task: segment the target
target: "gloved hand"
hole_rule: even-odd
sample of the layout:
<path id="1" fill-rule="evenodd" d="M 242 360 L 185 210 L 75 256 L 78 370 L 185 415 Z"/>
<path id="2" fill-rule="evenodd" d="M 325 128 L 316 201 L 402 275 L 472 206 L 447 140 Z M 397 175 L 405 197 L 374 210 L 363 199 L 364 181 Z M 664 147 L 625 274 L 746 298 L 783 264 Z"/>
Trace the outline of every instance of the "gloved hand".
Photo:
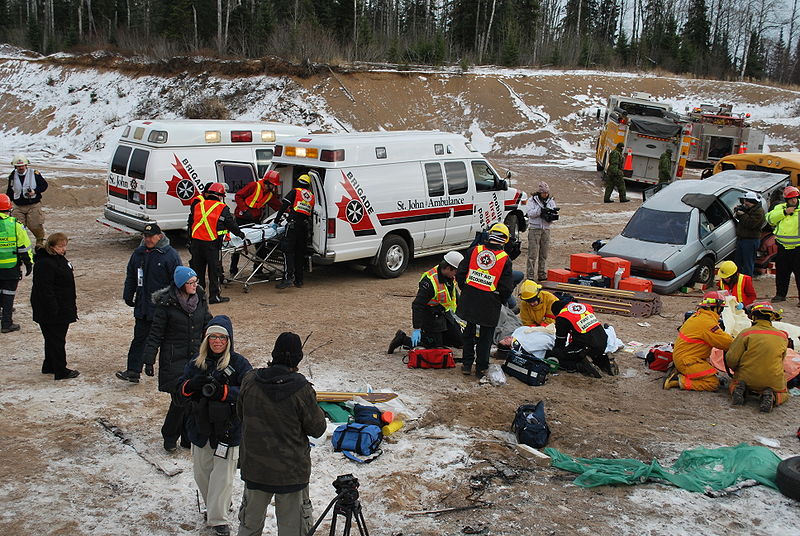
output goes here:
<path id="1" fill-rule="evenodd" d="M 196 375 L 187 382 L 185 386 L 185 391 L 193 393 L 201 393 L 203 386 L 210 382 L 210 378 L 205 375 Z"/>
<path id="2" fill-rule="evenodd" d="M 132 298 L 128 298 L 124 300 L 127 306 L 128 305 L 130 307 L 135 307 L 135 300 Z"/>
<path id="3" fill-rule="evenodd" d="M 744 310 L 744 308 L 745 308 L 743 303 L 739 302 L 738 304 L 737 302 L 736 309 L 739 310 Z"/>
<path id="4" fill-rule="evenodd" d="M 209 400 L 216 401 L 220 401 L 226 393 L 226 389 L 225 389 L 223 384 L 214 378 L 210 378 L 209 384 L 213 385 L 214 387 L 213 393 L 207 397 Z"/>
<path id="5" fill-rule="evenodd" d="M 144 367 L 144 374 L 151 377 L 154 376 L 154 368 L 152 364 L 145 364 Z"/>
<path id="6" fill-rule="evenodd" d="M 28 254 L 26 253 L 18 256 L 19 261 L 25 265 L 25 276 L 29 276 L 32 272 L 33 265 Z"/>
<path id="7" fill-rule="evenodd" d="M 273 222 L 269 224 L 269 228 L 273 231 L 276 232 L 278 228 L 278 224 L 275 222 Z"/>
<path id="8" fill-rule="evenodd" d="M 412 334 L 411 336 L 411 340 L 412 346 L 417 346 L 420 344 L 421 340 L 422 332 L 421 334 L 421 329 L 415 329 Z"/>

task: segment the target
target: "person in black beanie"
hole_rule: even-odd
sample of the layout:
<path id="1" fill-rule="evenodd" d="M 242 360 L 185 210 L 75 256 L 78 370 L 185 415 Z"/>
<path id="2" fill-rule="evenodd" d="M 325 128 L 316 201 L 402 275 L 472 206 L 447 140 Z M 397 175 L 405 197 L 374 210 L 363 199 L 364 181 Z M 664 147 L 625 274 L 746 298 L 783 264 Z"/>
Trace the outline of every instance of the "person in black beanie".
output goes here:
<path id="1" fill-rule="evenodd" d="M 308 436 L 319 437 L 326 431 L 325 417 L 316 400 L 316 393 L 311 383 L 296 370 L 303 357 L 301 338 L 295 333 L 284 332 L 277 338 L 268 367 L 251 370 L 243 379 L 237 403 L 237 413 L 242 425 L 242 439 L 240 456 L 241 476 L 245 486 L 239 513 L 239 536 L 256 536 L 262 534 L 267 508 L 274 494 L 278 536 L 295 536 L 308 533 L 313 524 L 313 513 L 308 491 L 311 469 L 310 449 Z"/>

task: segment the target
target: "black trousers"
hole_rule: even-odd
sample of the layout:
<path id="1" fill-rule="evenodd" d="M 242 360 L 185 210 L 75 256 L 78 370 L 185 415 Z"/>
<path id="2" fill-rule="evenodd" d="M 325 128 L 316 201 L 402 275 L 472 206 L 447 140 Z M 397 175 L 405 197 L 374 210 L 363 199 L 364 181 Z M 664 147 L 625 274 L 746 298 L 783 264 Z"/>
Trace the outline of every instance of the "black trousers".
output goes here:
<path id="1" fill-rule="evenodd" d="M 776 270 L 776 295 L 781 296 L 787 296 L 792 273 L 795 277 L 795 283 L 800 293 L 800 247 L 792 249 L 787 249 L 778 243 L 778 251 L 775 258 Z"/>
<path id="2" fill-rule="evenodd" d="M 285 236 L 282 243 L 282 248 L 286 256 L 286 270 L 285 279 L 290 281 L 293 279 L 295 283 L 302 283 L 305 260 L 309 226 L 308 219 L 298 217 L 290 222 Z"/>
<path id="3" fill-rule="evenodd" d="M 186 429 L 186 422 L 187 414 L 185 406 L 177 393 L 170 393 L 170 404 L 161 429 L 162 437 L 166 443 L 176 443 L 180 438 L 184 439 L 183 443 L 189 443 L 188 436 Z"/>
<path id="4" fill-rule="evenodd" d="M 494 326 L 480 326 L 479 334 L 476 338 L 476 331 L 478 327 L 476 324 L 468 322 L 463 332 L 463 345 L 462 362 L 464 366 L 471 367 L 474 361 L 476 365 L 476 370 L 486 370 L 489 364 L 491 348 L 496 327 Z"/>
<path id="5" fill-rule="evenodd" d="M 190 248 L 191 258 L 188 265 L 197 273 L 199 284 L 203 287 L 208 289 L 208 298 L 215 298 L 220 296 L 220 254 L 221 244 L 217 241 L 207 241 L 192 239 Z M 208 287 L 206 287 L 206 269 L 208 273 Z"/>
<path id="6" fill-rule="evenodd" d="M 152 320 L 135 318 L 134 332 L 127 357 L 127 371 L 132 372 L 138 375 L 141 374 L 143 366 L 143 353 L 152 324 Z"/>
<path id="7" fill-rule="evenodd" d="M 44 353 L 45 355 L 42 367 L 42 373 L 53 373 L 56 378 L 62 378 L 66 376 L 68 372 L 65 347 L 69 323 L 45 323 L 40 325 L 40 329 L 43 335 L 44 341 Z"/>
<path id="8" fill-rule="evenodd" d="M 12 314 L 14 301 L 19 280 L 17 279 L 10 279 L 8 280 L 0 280 L 0 308 L 2 308 L 2 317 L 0 325 L 3 327 L 10 327 L 13 322 Z"/>

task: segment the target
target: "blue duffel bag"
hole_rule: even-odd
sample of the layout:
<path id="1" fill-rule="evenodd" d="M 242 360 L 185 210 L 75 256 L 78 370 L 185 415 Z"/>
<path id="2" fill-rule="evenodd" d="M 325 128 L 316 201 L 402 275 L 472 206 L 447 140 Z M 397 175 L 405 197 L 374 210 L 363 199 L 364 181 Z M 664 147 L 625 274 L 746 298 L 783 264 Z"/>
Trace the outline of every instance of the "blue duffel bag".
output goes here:
<path id="1" fill-rule="evenodd" d="M 371 425 L 358 423 L 350 423 L 339 426 L 335 429 L 332 436 L 332 445 L 335 451 L 341 451 L 347 458 L 360 463 L 369 463 L 377 458 L 382 452 L 379 448 L 383 438 L 381 428 L 375 425 Z M 370 459 L 366 460 L 358 458 L 356 454 L 363 456 L 369 456 L 377 454 Z"/>

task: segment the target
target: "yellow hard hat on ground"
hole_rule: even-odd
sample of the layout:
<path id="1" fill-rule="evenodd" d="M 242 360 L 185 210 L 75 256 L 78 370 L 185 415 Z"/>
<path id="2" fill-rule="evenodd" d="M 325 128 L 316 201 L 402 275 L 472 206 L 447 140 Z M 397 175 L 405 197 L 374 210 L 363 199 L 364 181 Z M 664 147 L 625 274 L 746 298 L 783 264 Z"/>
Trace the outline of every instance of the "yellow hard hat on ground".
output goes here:
<path id="1" fill-rule="evenodd" d="M 719 264 L 718 272 L 718 276 L 722 279 L 726 279 L 730 277 L 735 274 L 738 270 L 737 265 L 733 261 L 727 260 Z"/>
<path id="2" fill-rule="evenodd" d="M 520 288 L 520 298 L 526 301 L 537 297 L 543 287 L 534 281 L 530 280 L 526 280 L 521 283 Z"/>
<path id="3" fill-rule="evenodd" d="M 510 232 L 507 226 L 503 223 L 498 222 L 493 225 L 489 230 L 489 235 L 490 241 L 493 237 L 493 236 L 499 240 L 501 234 L 503 237 L 502 242 L 507 243 L 510 238 Z"/>

